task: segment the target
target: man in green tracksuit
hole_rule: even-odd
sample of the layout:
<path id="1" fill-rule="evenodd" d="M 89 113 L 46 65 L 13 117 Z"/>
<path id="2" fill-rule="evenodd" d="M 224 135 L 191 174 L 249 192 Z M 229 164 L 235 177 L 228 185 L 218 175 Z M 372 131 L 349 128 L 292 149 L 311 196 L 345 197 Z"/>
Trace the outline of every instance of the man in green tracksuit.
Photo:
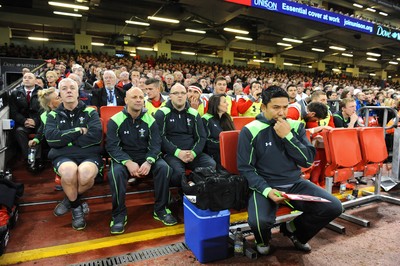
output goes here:
<path id="1" fill-rule="evenodd" d="M 155 196 L 154 212 L 153 215 L 154 219 L 162 221 L 166 225 L 174 225 L 178 221 L 172 216 L 171 212 L 167 207 L 169 195 L 169 186 L 172 170 L 163 159 L 160 158 L 161 152 L 161 139 L 157 124 L 152 116 L 144 107 L 144 94 L 141 89 L 135 87 L 127 91 L 125 100 L 126 106 L 124 110 L 114 115 L 108 122 L 106 148 L 109 154 L 112 159 L 111 168 L 108 174 L 108 178 L 112 194 L 112 205 L 113 205 L 111 226 L 111 234 L 120 234 L 124 233 L 127 219 L 127 209 L 125 203 L 126 186 L 128 178 L 131 176 L 138 178 L 151 174 L 154 180 Z"/>
<path id="2" fill-rule="evenodd" d="M 289 97 L 286 91 L 276 86 L 273 86 L 262 92 L 262 103 L 261 107 L 262 113 L 256 117 L 256 120 L 245 126 L 240 133 L 238 144 L 238 168 L 241 175 L 245 176 L 248 181 L 250 189 L 253 191 L 249 198 L 248 209 L 248 222 L 255 236 L 258 252 L 262 254 L 268 254 L 270 250 L 269 242 L 271 238 L 271 228 L 275 225 L 276 212 L 279 203 L 283 203 L 285 193 L 296 194 L 303 194 L 321 197 L 329 200 L 329 202 L 290 201 L 295 209 L 304 213 L 288 223 L 282 223 L 280 229 L 283 234 L 289 237 L 297 249 L 307 252 L 312 250 L 307 242 L 326 225 L 342 213 L 342 206 L 339 200 L 321 188 L 308 181 L 301 178 L 300 167 L 308 167 L 312 165 L 315 154 L 315 149 L 306 138 L 305 129 L 300 121 L 285 120 L 289 103 Z"/>
<path id="3" fill-rule="evenodd" d="M 52 111 L 48 114 L 44 131 L 45 137 L 51 149 L 48 156 L 52 161 L 54 167 L 61 178 L 62 187 L 66 197 L 62 202 L 58 204 L 54 210 L 55 216 L 61 216 L 71 209 L 72 215 L 72 227 L 76 230 L 83 230 L 86 226 L 86 222 L 84 218 L 84 209 L 81 204 L 80 199 L 81 195 L 92 187 L 94 183 L 94 179 L 101 169 L 102 161 L 100 154 L 101 150 L 100 144 L 102 139 L 102 128 L 100 119 L 97 111 L 93 108 L 86 106 L 82 101 L 78 100 L 79 91 L 77 83 L 68 77 L 59 82 L 59 91 L 62 103 L 56 110 Z"/>

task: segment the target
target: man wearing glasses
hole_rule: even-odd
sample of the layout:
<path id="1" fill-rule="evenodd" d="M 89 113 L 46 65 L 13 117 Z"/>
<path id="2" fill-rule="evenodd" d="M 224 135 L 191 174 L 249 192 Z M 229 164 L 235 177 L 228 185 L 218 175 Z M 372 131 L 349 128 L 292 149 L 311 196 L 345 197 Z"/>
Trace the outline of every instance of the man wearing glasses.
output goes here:
<path id="1" fill-rule="evenodd" d="M 165 155 L 164 160 L 173 168 L 173 172 L 170 184 L 174 186 L 180 186 L 181 182 L 181 178 L 186 168 L 192 170 L 198 167 L 205 167 L 210 166 L 215 168 L 216 164 L 213 158 L 202 152 L 206 141 L 206 133 L 200 116 L 196 110 L 190 107 L 187 101 L 187 95 L 186 88 L 181 84 L 178 83 L 171 87 L 170 95 L 170 99 L 165 106 L 159 109 L 154 115 L 161 133 L 162 143 L 162 151 Z"/>

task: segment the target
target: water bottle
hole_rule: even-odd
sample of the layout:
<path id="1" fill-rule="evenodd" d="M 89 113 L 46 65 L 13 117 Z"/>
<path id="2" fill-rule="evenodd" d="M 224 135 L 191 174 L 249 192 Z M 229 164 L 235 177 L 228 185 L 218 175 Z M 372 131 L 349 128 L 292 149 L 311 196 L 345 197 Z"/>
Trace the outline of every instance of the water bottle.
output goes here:
<path id="1" fill-rule="evenodd" d="M 342 183 L 340 184 L 340 188 L 339 192 L 340 194 L 344 194 L 346 191 L 346 183 Z"/>
<path id="2" fill-rule="evenodd" d="M 28 164 L 33 165 L 35 164 L 36 154 L 36 149 L 34 148 L 30 148 L 28 155 Z"/>
<path id="3" fill-rule="evenodd" d="M 241 228 L 237 228 L 237 229 L 234 236 L 234 255 L 238 257 L 245 255 L 244 254 L 244 250 L 243 235 L 241 231 Z"/>

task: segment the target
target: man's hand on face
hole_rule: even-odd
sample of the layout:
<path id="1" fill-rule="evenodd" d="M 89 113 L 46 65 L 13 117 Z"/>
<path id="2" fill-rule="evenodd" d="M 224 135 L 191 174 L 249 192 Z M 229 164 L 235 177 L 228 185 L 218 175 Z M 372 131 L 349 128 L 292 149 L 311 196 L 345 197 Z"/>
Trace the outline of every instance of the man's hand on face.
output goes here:
<path id="1" fill-rule="evenodd" d="M 278 136 L 282 138 L 286 137 L 289 134 L 291 130 L 289 123 L 287 121 L 280 117 L 276 122 L 274 126 L 274 129 Z"/>

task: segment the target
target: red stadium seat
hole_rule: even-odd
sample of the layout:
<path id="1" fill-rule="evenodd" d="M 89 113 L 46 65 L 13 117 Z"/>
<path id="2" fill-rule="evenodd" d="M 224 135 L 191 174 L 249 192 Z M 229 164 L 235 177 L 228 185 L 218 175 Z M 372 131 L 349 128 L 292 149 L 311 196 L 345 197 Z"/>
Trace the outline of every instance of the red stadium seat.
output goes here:
<path id="1" fill-rule="evenodd" d="M 354 172 L 357 166 L 361 163 L 362 159 L 357 130 L 353 128 L 336 128 L 338 129 L 333 129 L 327 132 L 324 139 L 325 147 L 327 155 L 329 154 L 329 159 L 327 158 L 328 165 L 325 170 L 325 176 L 333 178 L 326 181 L 327 187 L 331 189 L 332 183 L 345 182 L 354 176 Z"/>
<path id="2" fill-rule="evenodd" d="M 388 153 L 386 147 L 384 135 L 384 129 L 381 127 L 364 127 L 358 129 L 358 135 L 361 147 L 362 159 L 361 165 L 362 165 L 363 176 L 374 176 L 379 173 L 383 163 L 388 157 Z"/>
<path id="3" fill-rule="evenodd" d="M 254 118 L 256 117 L 247 116 L 249 117 L 243 116 L 236 116 L 232 117 L 234 125 L 236 130 L 240 130 L 246 125 L 256 119 Z"/>
<path id="4" fill-rule="evenodd" d="M 220 148 L 221 164 L 229 173 L 234 174 L 239 174 L 237 167 L 237 147 L 240 130 L 234 130 L 232 131 L 224 131 L 220 133 Z M 288 207 L 284 206 L 280 206 L 277 211 L 276 216 L 281 216 L 290 214 L 292 210 Z M 277 222 L 281 221 L 277 217 Z"/>
<path id="5" fill-rule="evenodd" d="M 100 116 L 103 120 L 103 133 L 106 134 L 107 132 L 107 125 L 110 118 L 117 113 L 123 110 L 124 106 L 101 106 L 100 109 Z"/>

